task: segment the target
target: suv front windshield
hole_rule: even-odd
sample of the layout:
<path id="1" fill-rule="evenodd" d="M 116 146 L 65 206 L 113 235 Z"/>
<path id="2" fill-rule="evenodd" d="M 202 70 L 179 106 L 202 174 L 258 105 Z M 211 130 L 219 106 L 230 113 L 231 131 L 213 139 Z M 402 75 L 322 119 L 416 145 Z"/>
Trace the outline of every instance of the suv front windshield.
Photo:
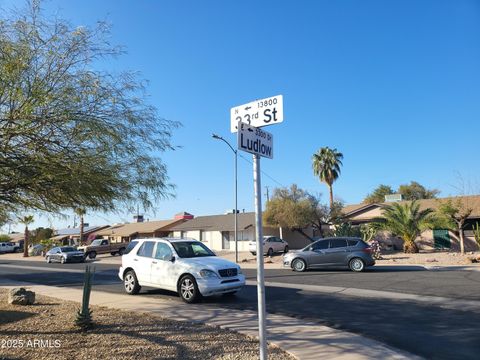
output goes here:
<path id="1" fill-rule="evenodd" d="M 173 242 L 171 243 L 180 258 L 186 258 L 201 257 L 212 256 L 216 256 L 211 250 L 202 243 L 198 242 L 188 241 L 183 242 Z"/>

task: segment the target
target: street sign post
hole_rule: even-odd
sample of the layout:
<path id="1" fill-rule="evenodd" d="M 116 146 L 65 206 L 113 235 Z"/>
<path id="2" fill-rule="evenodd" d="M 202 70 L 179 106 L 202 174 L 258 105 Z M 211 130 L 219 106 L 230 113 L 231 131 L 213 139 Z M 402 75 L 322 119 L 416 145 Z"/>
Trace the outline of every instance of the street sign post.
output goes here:
<path id="1" fill-rule="evenodd" d="M 267 360 L 268 355 L 267 348 L 266 315 L 264 273 L 263 246 L 262 203 L 261 202 L 261 182 L 260 157 L 273 158 L 273 135 L 258 128 L 260 127 L 283 122 L 283 96 L 280 95 L 259 100 L 235 107 L 231 109 L 231 132 L 238 132 L 237 137 L 237 149 L 248 152 L 253 154 L 253 169 L 255 204 L 255 229 L 257 268 L 257 289 L 258 311 L 259 331 L 260 353 L 260 360 Z"/>
<path id="2" fill-rule="evenodd" d="M 281 95 L 280 95 L 258 100 L 245 104 L 231 108 L 230 114 L 231 126 L 231 133 L 237 132 L 238 123 L 242 122 L 255 127 L 260 127 L 279 123 L 283 122 L 283 96 Z"/>
<path id="3" fill-rule="evenodd" d="M 272 159 L 273 157 L 273 135 L 259 128 L 254 127 L 244 123 L 239 123 L 238 126 L 237 138 L 238 150 L 240 150 L 254 154 Z"/>

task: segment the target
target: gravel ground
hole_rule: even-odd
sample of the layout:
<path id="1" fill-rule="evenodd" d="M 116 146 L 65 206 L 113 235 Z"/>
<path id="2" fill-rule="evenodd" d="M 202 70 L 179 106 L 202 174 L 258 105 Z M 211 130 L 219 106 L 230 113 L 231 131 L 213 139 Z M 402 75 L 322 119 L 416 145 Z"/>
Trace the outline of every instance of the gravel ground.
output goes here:
<path id="1" fill-rule="evenodd" d="M 384 253 L 381 260 L 377 260 L 377 264 L 382 264 L 386 265 L 393 264 L 408 264 L 429 265 L 436 266 L 441 265 L 445 266 L 452 265 L 480 265 L 477 263 L 472 263 L 471 259 L 480 259 L 480 252 L 467 253 L 463 255 L 457 252 L 423 252 L 415 254 L 406 254 L 402 252 L 397 252 L 395 253 Z"/>
<path id="2" fill-rule="evenodd" d="M 94 329 L 86 333 L 79 332 L 73 323 L 79 304 L 37 295 L 36 304 L 31 306 L 15 306 L 7 303 L 7 289 L 0 289 L 0 359 L 143 359 L 147 358 L 154 359 L 258 359 L 258 344 L 256 340 L 238 333 L 207 326 L 169 320 L 147 314 L 123 312 L 102 307 L 92 307 L 95 324 Z M 294 360 L 295 358 L 277 347 L 269 346 L 269 359 Z"/>

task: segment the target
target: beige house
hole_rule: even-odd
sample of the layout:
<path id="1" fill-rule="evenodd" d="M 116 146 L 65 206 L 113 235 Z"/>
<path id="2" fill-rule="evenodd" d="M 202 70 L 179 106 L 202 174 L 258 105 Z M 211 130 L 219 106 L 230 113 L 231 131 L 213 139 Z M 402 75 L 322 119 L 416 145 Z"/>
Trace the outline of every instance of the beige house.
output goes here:
<path id="1" fill-rule="evenodd" d="M 186 237 L 195 239 L 204 242 L 207 246 L 213 250 L 235 250 L 234 221 L 235 215 L 232 213 L 222 215 L 200 216 L 171 228 L 173 237 Z M 246 213 L 237 213 L 238 245 L 238 251 L 248 251 L 248 243 L 255 239 L 255 212 L 250 212 Z M 305 247 L 311 241 L 307 238 L 298 232 L 294 232 L 284 229 L 280 235 L 280 229 L 276 228 L 263 227 L 263 235 L 271 235 L 281 237 L 288 242 L 291 249 L 296 249 Z M 305 229 L 304 231 L 308 236 L 313 237 L 313 229 Z"/>
<path id="2" fill-rule="evenodd" d="M 114 225 L 96 233 L 104 239 L 108 239 L 112 242 L 129 242 L 133 239 L 140 238 L 165 237 L 170 235 L 172 227 L 180 224 L 186 221 L 184 217 L 168 220 L 148 221 Z"/>
<path id="3" fill-rule="evenodd" d="M 432 199 L 419 200 L 421 210 L 428 208 L 437 210 L 442 201 L 451 200 L 455 201 L 460 200 L 465 208 L 471 208 L 472 212 L 467 220 L 467 226 L 464 232 L 465 246 L 465 251 L 474 251 L 479 249 L 479 245 L 476 242 L 473 233 L 473 226 L 478 222 L 480 225 L 480 194 L 473 196 L 464 196 L 452 198 Z M 460 248 L 458 233 L 445 229 L 435 229 L 423 232 L 417 239 L 416 242 L 420 249 L 427 250 L 446 250 L 450 249 L 456 251 Z M 343 210 L 346 217 L 352 225 L 359 225 L 372 222 L 374 219 L 382 216 L 382 206 L 387 205 L 392 203 L 385 202 L 380 204 L 360 204 L 345 206 Z M 381 233 L 376 237 L 384 246 L 400 250 L 403 245 L 403 241 L 386 233 Z M 398 203 L 405 203 L 405 201 L 401 201 Z"/>

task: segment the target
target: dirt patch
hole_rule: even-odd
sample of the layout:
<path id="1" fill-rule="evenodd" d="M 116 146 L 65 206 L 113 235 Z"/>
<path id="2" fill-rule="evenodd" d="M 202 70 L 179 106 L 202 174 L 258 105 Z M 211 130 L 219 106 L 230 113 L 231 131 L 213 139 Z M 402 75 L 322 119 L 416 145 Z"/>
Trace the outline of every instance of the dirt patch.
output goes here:
<path id="1" fill-rule="evenodd" d="M 120 359 L 142 359 L 146 358 L 159 359 L 258 359 L 258 344 L 256 340 L 238 333 L 204 325 L 168 320 L 149 314 L 133 313 L 109 309 L 104 307 L 92 306 L 95 325 L 94 329 L 86 333 L 80 333 L 73 324 L 76 310 L 80 306 L 75 303 L 37 295 L 37 304 L 29 306 L 15 306 L 7 303 L 7 290 L 0 288 L 0 359 Z M 269 358 L 291 360 L 296 359 L 277 347 L 269 346 Z"/>
<path id="2" fill-rule="evenodd" d="M 428 265 L 437 266 L 460 265 L 479 265 L 471 260 L 473 259 L 480 259 L 480 252 L 467 253 L 463 255 L 457 252 L 423 252 L 415 254 L 406 254 L 402 252 L 397 252 L 393 253 L 382 253 L 382 260 L 377 260 L 377 264 L 405 264 Z"/>

